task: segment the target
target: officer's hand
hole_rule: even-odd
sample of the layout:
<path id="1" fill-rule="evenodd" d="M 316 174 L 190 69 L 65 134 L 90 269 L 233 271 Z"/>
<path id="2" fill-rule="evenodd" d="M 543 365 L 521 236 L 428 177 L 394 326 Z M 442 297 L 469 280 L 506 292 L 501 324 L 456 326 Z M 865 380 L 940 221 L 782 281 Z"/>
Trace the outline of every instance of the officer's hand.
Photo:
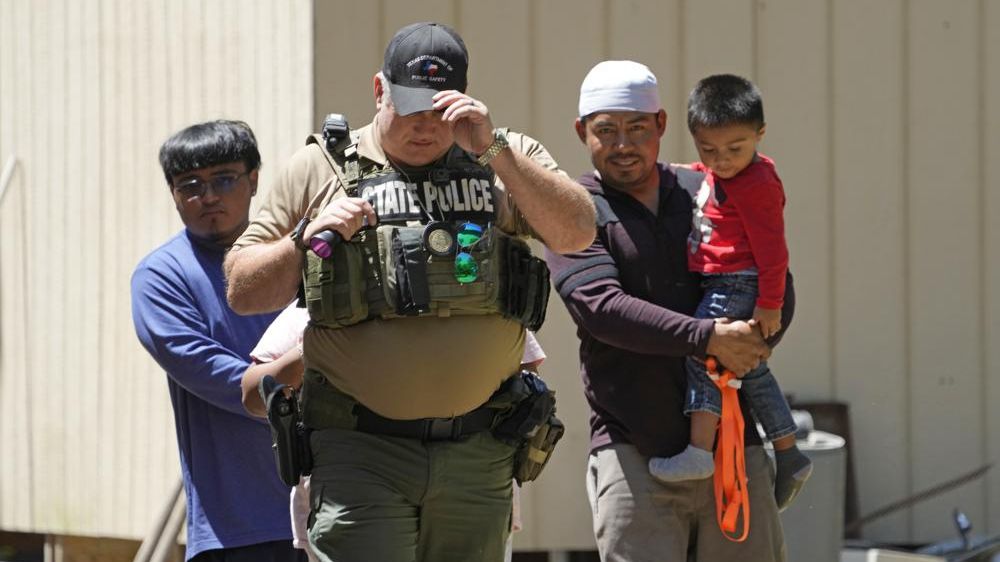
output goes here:
<path id="1" fill-rule="evenodd" d="M 709 340 L 706 352 L 716 357 L 721 364 L 741 378 L 770 355 L 770 349 L 764 341 L 758 330 L 748 322 L 740 321 L 731 322 L 725 319 L 716 320 L 713 333 Z"/>
<path id="2" fill-rule="evenodd" d="M 325 230 L 334 230 L 342 236 L 344 240 L 349 240 L 358 230 L 367 225 L 372 226 L 377 223 L 377 216 L 372 206 L 367 200 L 354 197 L 344 197 L 332 200 L 306 228 L 303 238 L 307 241 L 318 233 Z"/>
<path id="3" fill-rule="evenodd" d="M 452 129 L 455 141 L 462 149 L 475 154 L 482 154 L 494 142 L 493 125 L 487 107 L 482 102 L 455 90 L 445 90 L 435 95 L 433 108 L 438 111 L 442 111 L 442 120 L 449 124 Z"/>

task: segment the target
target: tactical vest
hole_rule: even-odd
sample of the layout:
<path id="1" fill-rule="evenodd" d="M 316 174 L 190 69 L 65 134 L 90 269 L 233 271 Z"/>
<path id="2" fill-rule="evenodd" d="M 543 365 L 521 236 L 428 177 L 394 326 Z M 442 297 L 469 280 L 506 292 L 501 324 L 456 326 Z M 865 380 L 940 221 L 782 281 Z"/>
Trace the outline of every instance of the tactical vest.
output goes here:
<path id="1" fill-rule="evenodd" d="M 304 299 L 312 324 L 332 329 L 346 327 L 375 318 L 392 319 L 401 317 L 499 314 L 517 321 L 530 330 L 539 330 L 544 320 L 549 292 L 549 272 L 544 261 L 534 257 L 525 241 L 507 234 L 494 226 L 496 211 L 492 204 L 494 175 L 491 169 L 481 167 L 465 152 L 454 148 L 447 158 L 447 167 L 404 173 L 361 158 L 357 152 L 357 135 L 353 133 L 335 144 L 313 135 L 307 142 L 321 145 L 348 196 L 369 199 L 379 217 L 378 227 L 361 229 L 351 240 L 334 245 L 332 255 L 326 260 L 307 250 L 304 271 Z M 441 227 L 453 237 L 462 224 L 472 222 L 482 228 L 482 236 L 472 246 L 443 253 L 440 247 L 428 247 L 428 226 Z M 471 282 L 461 282 L 456 278 L 455 256 L 458 251 L 466 252 L 479 269 Z"/>

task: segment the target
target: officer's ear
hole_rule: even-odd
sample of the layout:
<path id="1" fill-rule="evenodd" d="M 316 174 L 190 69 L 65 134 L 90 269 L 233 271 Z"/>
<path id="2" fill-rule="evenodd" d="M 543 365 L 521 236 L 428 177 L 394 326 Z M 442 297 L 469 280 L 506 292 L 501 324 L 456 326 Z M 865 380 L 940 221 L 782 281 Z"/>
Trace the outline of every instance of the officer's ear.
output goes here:
<path id="1" fill-rule="evenodd" d="M 580 141 L 586 144 L 586 128 L 585 117 L 583 118 L 577 118 L 574 123 L 577 134 Z"/>
<path id="2" fill-rule="evenodd" d="M 376 110 L 380 110 L 384 103 L 387 92 L 384 91 L 382 72 L 377 72 L 373 78 L 373 91 L 376 104 Z"/>

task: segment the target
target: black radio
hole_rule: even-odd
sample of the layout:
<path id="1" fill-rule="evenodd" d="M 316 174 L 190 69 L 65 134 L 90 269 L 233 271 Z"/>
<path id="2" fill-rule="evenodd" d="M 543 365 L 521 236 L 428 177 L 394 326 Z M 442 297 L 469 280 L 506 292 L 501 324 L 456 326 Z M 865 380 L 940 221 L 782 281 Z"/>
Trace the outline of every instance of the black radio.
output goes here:
<path id="1" fill-rule="evenodd" d="M 335 148 L 338 143 L 349 136 L 349 127 L 347 119 L 344 115 L 336 113 L 331 113 L 326 116 L 323 123 L 322 135 L 326 144 L 327 151 L 332 154 L 336 152 Z"/>

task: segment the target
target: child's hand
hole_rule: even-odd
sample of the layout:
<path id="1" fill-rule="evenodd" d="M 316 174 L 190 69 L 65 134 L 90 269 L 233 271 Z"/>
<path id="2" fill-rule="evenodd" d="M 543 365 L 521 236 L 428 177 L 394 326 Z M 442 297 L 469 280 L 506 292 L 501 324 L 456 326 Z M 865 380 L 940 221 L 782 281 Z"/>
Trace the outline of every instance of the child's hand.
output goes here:
<path id="1" fill-rule="evenodd" d="M 776 334 L 781 328 L 781 309 L 768 309 L 759 307 L 755 307 L 753 315 L 753 319 L 757 321 L 757 323 L 760 327 L 762 337 L 767 339 Z"/>

